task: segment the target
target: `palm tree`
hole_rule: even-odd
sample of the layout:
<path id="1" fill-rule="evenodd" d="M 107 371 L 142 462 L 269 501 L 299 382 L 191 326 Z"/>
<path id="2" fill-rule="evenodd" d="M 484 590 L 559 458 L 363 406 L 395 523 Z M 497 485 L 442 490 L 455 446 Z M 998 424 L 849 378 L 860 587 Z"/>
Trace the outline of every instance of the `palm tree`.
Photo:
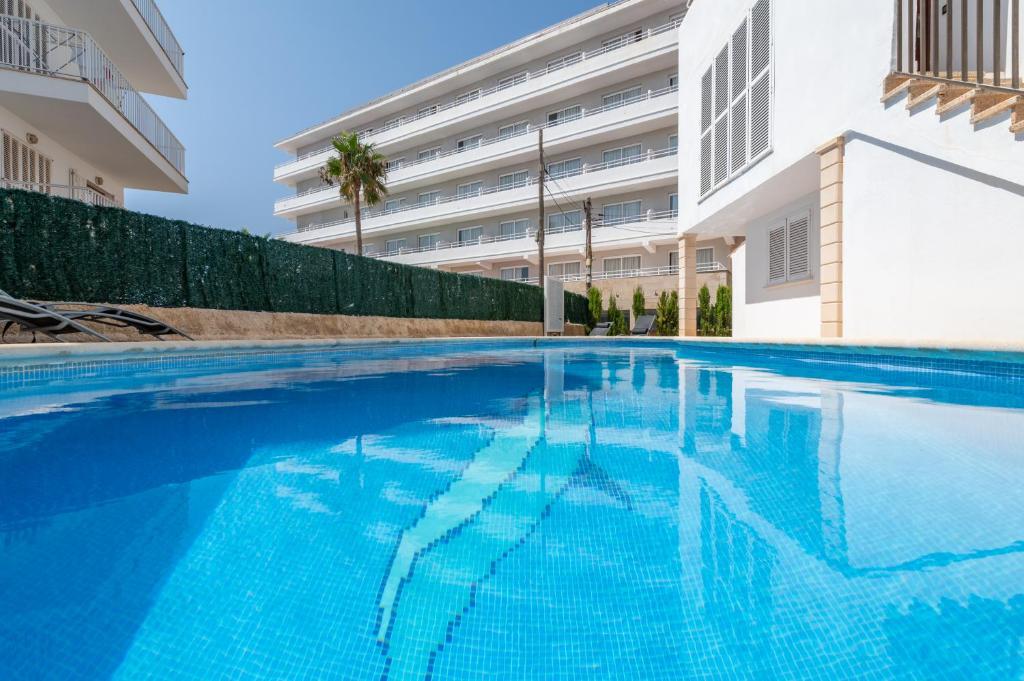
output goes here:
<path id="1" fill-rule="evenodd" d="M 329 158 L 325 165 L 320 168 L 320 179 L 330 186 L 338 185 L 341 197 L 353 204 L 355 213 L 356 246 L 359 256 L 363 253 L 361 226 L 361 201 L 368 207 L 379 204 L 387 193 L 386 185 L 387 165 L 386 158 L 375 150 L 374 145 L 361 143 L 356 133 L 344 132 L 331 141 L 338 156 Z"/>

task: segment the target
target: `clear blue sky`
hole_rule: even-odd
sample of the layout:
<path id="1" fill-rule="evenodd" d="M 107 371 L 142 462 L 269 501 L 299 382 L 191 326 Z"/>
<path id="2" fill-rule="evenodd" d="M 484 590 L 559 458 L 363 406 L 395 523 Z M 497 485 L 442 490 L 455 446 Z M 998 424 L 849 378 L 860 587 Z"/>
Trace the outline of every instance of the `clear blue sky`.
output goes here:
<path id="1" fill-rule="evenodd" d="M 285 232 L 291 223 L 271 216 L 274 200 L 287 193 L 287 188 L 271 182 L 273 166 L 287 157 L 272 147 L 276 141 L 356 105 L 603 3 L 593 0 L 519 0 L 513 3 L 490 0 L 298 0 L 285 2 L 233 0 L 157 0 L 186 52 L 186 77 L 191 93 L 187 101 L 146 96 L 187 148 L 186 167 L 191 186 L 189 196 L 129 190 L 125 203 L 131 209 L 223 228 L 246 228 L 257 234 Z"/>

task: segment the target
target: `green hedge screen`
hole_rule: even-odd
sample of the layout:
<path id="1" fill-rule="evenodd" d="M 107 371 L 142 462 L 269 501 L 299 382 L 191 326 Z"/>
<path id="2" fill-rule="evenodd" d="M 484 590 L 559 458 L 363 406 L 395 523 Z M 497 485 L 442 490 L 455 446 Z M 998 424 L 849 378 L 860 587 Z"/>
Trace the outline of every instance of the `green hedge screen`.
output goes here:
<path id="1" fill-rule="evenodd" d="M 104 208 L 36 193 L 14 190 L 0 190 L 0 288 L 20 297 L 44 300 L 261 311 L 424 318 L 541 321 L 542 293 L 536 286 L 408 266 L 177 221 L 115 208 Z M 587 299 L 581 295 L 565 293 L 566 320 L 575 323 L 588 322 Z"/>

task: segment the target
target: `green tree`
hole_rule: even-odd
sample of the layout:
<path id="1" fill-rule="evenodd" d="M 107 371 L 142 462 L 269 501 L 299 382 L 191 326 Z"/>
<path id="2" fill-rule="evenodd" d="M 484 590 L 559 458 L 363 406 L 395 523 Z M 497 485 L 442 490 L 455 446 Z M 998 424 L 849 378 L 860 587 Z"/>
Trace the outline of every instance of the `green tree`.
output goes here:
<path id="1" fill-rule="evenodd" d="M 591 327 L 594 327 L 600 320 L 603 307 L 602 295 L 599 289 L 595 287 L 591 287 L 587 292 L 588 304 L 591 322 Z"/>
<path id="2" fill-rule="evenodd" d="M 678 324 L 679 320 L 678 293 L 675 289 L 670 292 L 666 291 L 662 291 L 659 297 L 656 310 L 655 323 L 655 331 L 658 336 L 677 336 L 679 331 Z"/>
<path id="3" fill-rule="evenodd" d="M 608 308 L 608 320 L 611 324 L 608 334 L 610 336 L 621 336 L 628 335 L 628 330 L 624 314 L 618 307 L 616 298 L 613 294 L 609 299 Z"/>
<path id="4" fill-rule="evenodd" d="M 380 203 L 387 194 L 386 182 L 387 164 L 385 157 L 376 151 L 374 145 L 361 143 L 357 134 L 352 132 L 344 132 L 332 140 L 332 145 L 338 156 L 332 156 L 320 170 L 321 180 L 331 186 L 338 185 L 341 197 L 353 204 L 355 225 L 357 254 L 362 255 L 363 251 L 361 224 L 361 204 L 371 207 Z"/>
<path id="5" fill-rule="evenodd" d="M 710 336 L 715 335 L 714 326 L 713 310 L 710 301 L 710 292 L 706 284 L 703 285 L 698 294 L 698 308 L 697 312 L 698 320 L 698 335 L 703 336 Z"/>
<path id="6" fill-rule="evenodd" d="M 730 287 L 723 285 L 718 287 L 716 294 L 716 301 L 714 307 L 714 315 L 716 322 L 716 335 L 723 336 L 732 336 L 732 322 L 731 307 L 732 299 Z"/>
<path id="7" fill-rule="evenodd" d="M 638 286 L 634 289 L 632 296 L 632 304 L 631 309 L 633 316 L 633 323 L 635 324 L 637 319 L 646 313 L 646 298 L 642 287 Z"/>

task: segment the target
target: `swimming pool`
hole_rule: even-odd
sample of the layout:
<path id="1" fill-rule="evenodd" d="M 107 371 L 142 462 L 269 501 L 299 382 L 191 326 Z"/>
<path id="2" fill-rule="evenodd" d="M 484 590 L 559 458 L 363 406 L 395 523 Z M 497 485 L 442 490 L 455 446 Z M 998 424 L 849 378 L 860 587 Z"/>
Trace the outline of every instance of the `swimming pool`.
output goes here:
<path id="1" fill-rule="evenodd" d="M 0 679 L 806 679 L 1019 679 L 1024 668 L 1024 365 L 923 354 L 733 348 L 663 342 L 499 341 L 353 345 L 349 347 L 136 355 L 0 371 Z"/>

